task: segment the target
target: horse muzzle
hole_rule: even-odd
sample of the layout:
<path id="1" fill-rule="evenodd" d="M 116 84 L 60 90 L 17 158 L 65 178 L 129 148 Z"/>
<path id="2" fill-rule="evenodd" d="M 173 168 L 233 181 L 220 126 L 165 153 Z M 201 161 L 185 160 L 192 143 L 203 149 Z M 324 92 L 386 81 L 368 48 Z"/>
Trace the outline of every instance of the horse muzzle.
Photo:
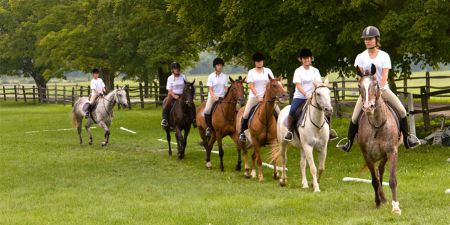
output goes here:
<path id="1" fill-rule="evenodd" d="M 283 94 L 279 96 L 277 96 L 278 101 L 282 103 L 283 103 L 289 99 L 289 95 L 285 93 L 286 94 Z"/>
<path id="2" fill-rule="evenodd" d="M 333 107 L 324 107 L 323 110 L 326 116 L 331 116 L 333 112 Z"/>
<path id="3" fill-rule="evenodd" d="M 375 102 L 365 102 L 363 105 L 362 109 L 365 113 L 372 114 L 373 114 L 376 108 Z"/>

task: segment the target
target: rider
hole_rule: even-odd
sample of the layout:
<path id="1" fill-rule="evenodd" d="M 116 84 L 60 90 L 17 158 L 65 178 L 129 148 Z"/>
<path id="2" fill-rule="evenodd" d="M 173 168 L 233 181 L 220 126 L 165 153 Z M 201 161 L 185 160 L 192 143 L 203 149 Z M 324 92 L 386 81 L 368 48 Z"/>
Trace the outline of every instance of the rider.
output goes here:
<path id="1" fill-rule="evenodd" d="M 215 71 L 208 76 L 207 86 L 209 87 L 208 97 L 204 111 L 204 116 L 207 124 L 207 128 L 205 134 L 206 137 L 210 137 L 212 124 L 211 117 L 211 109 L 215 102 L 220 98 L 224 97 L 226 91 L 228 87 L 228 76 L 223 73 L 222 74 L 222 70 L 224 65 L 224 60 L 221 58 L 215 58 L 213 61 L 213 67 Z"/>
<path id="2" fill-rule="evenodd" d="M 300 106 L 302 106 L 307 100 L 311 98 L 311 95 L 315 88 L 314 82 L 322 83 L 321 77 L 318 69 L 312 66 L 313 55 L 310 49 L 305 48 L 300 50 L 298 54 L 298 61 L 303 65 L 296 69 L 294 73 L 293 82 L 295 85 L 295 90 L 289 113 L 288 120 L 288 133 L 286 134 L 284 139 L 288 141 L 292 141 L 293 136 L 293 132 L 295 128 L 295 120 L 294 122 L 296 112 Z M 330 128 L 330 139 L 332 140 L 338 137 L 337 136 L 336 132 Z M 330 122 L 330 117 L 327 117 L 327 121 Z"/>
<path id="3" fill-rule="evenodd" d="M 171 69 L 172 74 L 168 77 L 167 82 L 166 89 L 168 90 L 168 94 L 167 99 L 164 105 L 163 104 L 163 109 L 161 125 L 165 127 L 169 125 L 168 120 L 169 114 L 171 109 L 172 103 L 176 100 L 183 94 L 183 90 L 185 85 L 186 78 L 185 75 L 180 73 L 180 69 L 181 67 L 179 63 L 177 62 L 172 62 L 170 67 Z M 196 126 L 195 117 L 195 108 L 193 108 L 194 113 L 192 111 L 194 118 L 193 123 L 194 127 Z"/>
<path id="4" fill-rule="evenodd" d="M 85 103 L 83 107 L 83 111 L 85 118 L 88 118 L 93 104 L 99 95 L 100 96 L 104 96 L 102 95 L 106 92 L 105 88 L 105 85 L 103 81 L 99 76 L 99 70 L 95 67 L 92 71 L 93 80 L 92 78 L 90 85 L 91 92 L 90 94 L 89 101 Z"/>
<path id="5" fill-rule="evenodd" d="M 391 63 L 389 55 L 385 52 L 379 49 L 380 47 L 380 33 L 377 27 L 369 26 L 363 30 L 361 39 L 364 39 L 364 43 L 367 49 L 361 53 L 356 57 L 354 65 L 359 67 L 363 71 L 369 70 L 373 63 L 376 67 L 376 77 L 381 90 L 383 99 L 389 103 L 393 107 L 394 107 L 399 114 L 400 118 L 400 129 L 403 135 L 403 141 L 406 148 L 413 148 L 421 144 L 415 135 L 409 134 L 406 115 L 407 115 L 406 111 L 402 104 L 395 94 L 390 89 L 387 81 L 389 69 L 391 69 Z M 350 151 L 355 136 L 358 130 L 358 124 L 357 124 L 360 113 L 362 109 L 362 101 L 361 96 L 359 96 L 349 125 L 348 136 L 348 142 L 345 144 L 340 144 L 336 147 L 346 152 Z"/>
<path id="6" fill-rule="evenodd" d="M 264 67 L 264 56 L 260 53 L 255 53 L 252 58 L 256 67 L 250 70 L 249 71 L 246 80 L 248 84 L 250 90 L 247 102 L 245 108 L 241 123 L 240 138 L 241 141 L 244 142 L 246 141 L 246 137 L 244 132 L 248 127 L 248 119 L 250 111 L 254 106 L 263 101 L 263 97 L 265 93 L 266 84 L 269 80 L 268 75 L 273 79 L 274 77 L 271 69 Z M 279 112 L 279 109 L 277 105 L 275 105 L 276 112 Z"/>

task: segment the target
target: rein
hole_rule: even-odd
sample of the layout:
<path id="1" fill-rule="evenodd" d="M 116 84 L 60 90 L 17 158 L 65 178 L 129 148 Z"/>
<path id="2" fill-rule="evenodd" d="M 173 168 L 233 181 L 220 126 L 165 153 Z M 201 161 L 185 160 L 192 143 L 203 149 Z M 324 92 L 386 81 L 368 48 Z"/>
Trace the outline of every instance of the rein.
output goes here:
<path id="1" fill-rule="evenodd" d="M 308 100 L 308 106 L 311 106 L 319 110 L 319 111 L 323 111 L 322 107 L 319 105 L 317 105 L 316 96 L 316 91 L 317 89 L 326 87 L 328 86 L 322 85 L 320 86 L 315 88 L 313 92 L 314 100 L 315 102 L 316 100 L 316 105 L 313 104 L 313 99 Z M 322 129 L 326 122 L 325 119 L 321 125 L 319 125 L 312 120 L 311 112 L 311 108 L 309 107 L 306 109 L 308 110 L 309 118 L 310 121 L 314 126 L 320 130 L 321 129 Z"/>

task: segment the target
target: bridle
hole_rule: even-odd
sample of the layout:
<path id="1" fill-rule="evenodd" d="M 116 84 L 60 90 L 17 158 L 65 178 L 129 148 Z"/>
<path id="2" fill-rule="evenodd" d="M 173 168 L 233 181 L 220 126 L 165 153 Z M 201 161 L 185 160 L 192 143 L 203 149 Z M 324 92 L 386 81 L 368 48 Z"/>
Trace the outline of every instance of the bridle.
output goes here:
<path id="1" fill-rule="evenodd" d="M 322 84 L 319 86 L 315 87 L 315 88 L 312 94 L 314 96 L 314 100 L 316 103 L 316 105 L 313 104 L 313 99 L 308 100 L 308 105 L 313 107 L 319 110 L 319 111 L 323 111 L 323 108 L 319 105 L 317 103 L 317 94 L 316 90 L 320 88 L 328 88 L 326 85 Z M 326 120 L 323 121 L 321 125 L 319 125 L 312 120 L 311 111 L 310 107 L 308 107 L 308 111 L 309 117 L 310 122 L 317 128 L 320 130 L 321 129 L 322 129 L 326 122 Z"/>

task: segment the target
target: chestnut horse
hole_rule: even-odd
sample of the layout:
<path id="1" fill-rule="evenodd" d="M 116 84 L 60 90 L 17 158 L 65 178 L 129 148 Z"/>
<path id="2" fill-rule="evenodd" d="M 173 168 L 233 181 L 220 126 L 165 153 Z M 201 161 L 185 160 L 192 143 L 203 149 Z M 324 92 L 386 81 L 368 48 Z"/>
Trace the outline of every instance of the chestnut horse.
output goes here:
<path id="1" fill-rule="evenodd" d="M 206 167 L 211 170 L 212 166 L 210 159 L 211 151 L 215 142 L 217 141 L 219 148 L 220 164 L 220 168 L 222 172 L 224 171 L 223 160 L 224 153 L 222 145 L 222 139 L 227 136 L 231 137 L 238 146 L 238 134 L 235 129 L 236 109 L 236 104 L 244 105 L 244 88 L 242 84 L 242 79 L 234 80 L 230 77 L 231 84 L 225 96 L 218 101 L 215 111 L 212 114 L 211 120 L 212 124 L 212 134 L 209 139 L 206 137 L 205 132 L 207 125 L 203 113 L 206 103 L 207 102 L 202 103 L 197 110 L 196 119 L 199 132 L 202 139 L 202 144 L 206 151 Z M 236 167 L 236 170 L 240 170 L 241 166 L 241 161 L 240 148 L 238 148 L 238 159 Z"/>
<path id="2" fill-rule="evenodd" d="M 275 109 L 275 101 L 283 101 L 289 98 L 288 94 L 284 89 L 280 78 L 273 79 L 269 76 L 270 81 L 266 85 L 265 95 L 253 115 L 253 119 L 249 120 L 249 128 L 246 133 L 247 138 L 253 146 L 254 151 L 252 156 L 253 166 L 252 174 L 250 174 L 250 168 L 248 163 L 247 148 L 247 143 L 239 142 L 240 147 L 243 151 L 245 170 L 244 176 L 248 178 L 256 176 L 254 171 L 255 167 L 255 160 L 257 161 L 258 167 L 258 177 L 260 182 L 264 180 L 262 169 L 262 161 L 260 152 L 260 148 L 267 143 L 272 148 L 278 148 L 279 146 L 277 138 L 277 122 L 274 115 Z M 236 130 L 240 130 L 242 117 L 244 112 L 244 108 L 241 108 L 237 114 L 236 125 Z M 274 168 L 273 177 L 277 179 L 276 162 L 273 161 Z M 278 152 L 274 150 L 271 152 Z"/>
<path id="3" fill-rule="evenodd" d="M 397 187 L 396 170 L 398 155 L 398 148 L 402 139 L 402 135 L 397 125 L 394 113 L 389 110 L 387 105 L 381 96 L 381 92 L 375 75 L 376 69 L 373 63 L 371 70 L 364 73 L 357 66 L 357 73 L 360 77 L 359 84 L 359 90 L 361 95 L 363 106 L 363 112 L 359 119 L 359 131 L 357 139 L 367 165 L 370 171 L 372 179 L 372 183 L 375 193 L 375 199 L 376 207 L 379 208 L 381 203 L 386 203 L 386 198 L 383 189 L 382 183 L 385 165 L 389 160 L 390 166 L 390 174 L 389 185 L 392 192 L 392 213 L 401 214 L 397 194 Z"/>

